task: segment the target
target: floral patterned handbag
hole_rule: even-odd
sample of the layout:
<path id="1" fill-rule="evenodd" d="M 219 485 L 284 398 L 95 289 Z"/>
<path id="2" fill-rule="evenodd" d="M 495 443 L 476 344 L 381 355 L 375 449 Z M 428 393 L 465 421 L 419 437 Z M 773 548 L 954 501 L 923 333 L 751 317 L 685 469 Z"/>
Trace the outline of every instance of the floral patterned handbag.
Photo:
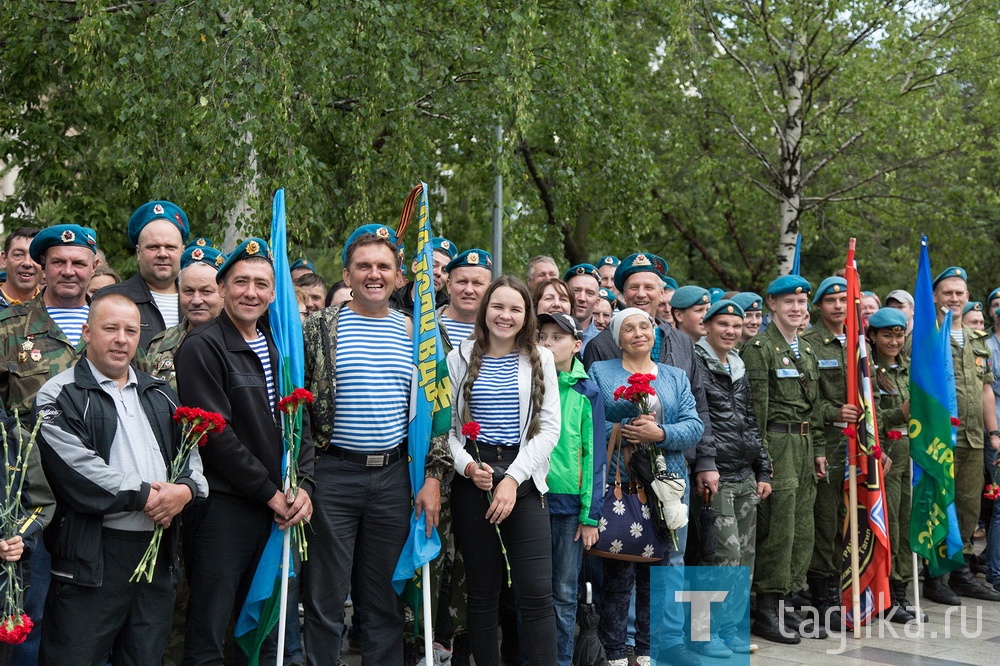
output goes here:
<path id="1" fill-rule="evenodd" d="M 666 557 L 666 546 L 655 534 L 645 488 L 631 480 L 622 485 L 621 474 L 622 465 L 627 467 L 632 445 L 626 445 L 623 450 L 620 424 L 615 424 L 610 435 L 607 454 L 609 462 L 615 459 L 613 455 L 622 452 L 622 457 L 618 459 L 613 484 L 609 484 L 605 494 L 602 515 L 598 524 L 599 539 L 587 553 L 601 557 L 636 562 L 653 563 Z"/>

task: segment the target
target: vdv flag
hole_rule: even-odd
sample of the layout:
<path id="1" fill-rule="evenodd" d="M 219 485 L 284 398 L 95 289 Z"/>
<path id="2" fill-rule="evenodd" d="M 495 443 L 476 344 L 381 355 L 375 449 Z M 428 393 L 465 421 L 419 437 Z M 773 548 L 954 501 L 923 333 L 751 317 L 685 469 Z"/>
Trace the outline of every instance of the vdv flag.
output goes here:
<path id="1" fill-rule="evenodd" d="M 295 295 L 287 253 L 287 240 L 284 189 L 278 189 L 273 198 L 270 247 L 273 258 L 275 277 L 275 299 L 269 309 L 269 323 L 280 360 L 279 383 L 279 396 L 286 396 L 304 384 L 304 350 L 301 320 Z M 247 656 L 249 666 L 257 666 L 261 645 L 279 621 L 283 532 L 273 523 L 271 531 L 234 630 L 236 641 Z M 301 436 L 302 424 L 301 409 L 292 423 L 297 435 Z M 284 438 L 286 446 L 289 440 L 299 442 L 301 437 Z M 292 456 L 297 458 L 298 450 L 292 452 Z M 288 575 L 294 575 L 294 569 Z"/>
<path id="2" fill-rule="evenodd" d="M 949 333 L 951 318 L 950 312 L 939 330 L 933 296 L 931 270 L 926 235 L 922 239 L 916 286 L 910 379 L 910 454 L 914 465 L 910 535 L 910 548 L 927 561 L 930 575 L 936 578 L 965 565 L 955 503 L 954 451 L 957 432 L 951 421 L 957 410 Z"/>
<path id="3" fill-rule="evenodd" d="M 447 436 L 451 423 L 451 389 L 442 341 L 435 316 L 435 296 L 433 278 L 433 254 L 426 184 L 422 183 L 411 192 L 401 223 L 399 237 L 400 241 L 405 230 L 413 197 L 418 195 L 417 220 L 416 267 L 415 272 L 413 358 L 416 380 L 411 384 L 410 417 L 408 429 L 409 471 L 414 498 L 424 485 L 425 461 L 433 437 Z M 415 509 L 411 515 L 410 532 L 393 575 L 393 586 L 401 595 L 419 568 L 432 562 L 440 554 L 441 542 L 435 529 L 428 538 L 426 531 L 426 515 L 422 514 L 418 520 Z"/>
<path id="4" fill-rule="evenodd" d="M 793 264 L 789 274 L 793 275 L 801 275 L 801 261 L 802 239 L 802 234 L 797 234 L 796 238 L 795 251 L 793 257 Z"/>
<path id="5" fill-rule="evenodd" d="M 845 522 L 842 586 L 843 605 L 846 609 L 845 622 L 849 628 L 869 622 L 874 615 L 886 609 L 890 604 L 889 576 L 891 559 L 884 482 L 875 406 L 864 326 L 860 305 L 861 291 L 855 256 L 855 240 L 851 239 L 846 268 L 847 297 L 846 338 L 847 402 L 860 408 L 861 418 L 847 439 L 847 459 L 857 465 L 857 470 L 858 588 L 860 603 L 860 618 L 854 618 L 852 591 L 850 540 L 850 516 Z M 849 483 L 845 479 L 845 505 L 849 506 Z"/>

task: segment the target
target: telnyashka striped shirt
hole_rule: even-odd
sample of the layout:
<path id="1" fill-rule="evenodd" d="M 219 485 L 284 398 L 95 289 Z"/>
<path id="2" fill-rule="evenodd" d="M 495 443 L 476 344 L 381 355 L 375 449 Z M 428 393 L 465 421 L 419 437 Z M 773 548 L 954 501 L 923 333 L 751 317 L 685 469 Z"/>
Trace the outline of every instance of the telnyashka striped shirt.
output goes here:
<path id="1" fill-rule="evenodd" d="M 58 326 L 71 344 L 75 347 L 78 343 L 82 335 L 82 325 L 86 323 L 89 312 L 89 304 L 74 308 L 62 308 L 47 306 L 46 308 L 49 315 Z"/>
<path id="2" fill-rule="evenodd" d="M 266 338 L 260 331 L 257 331 L 258 337 L 251 341 L 246 342 L 259 358 L 262 364 L 267 388 L 269 404 L 272 414 L 276 404 L 276 388 L 272 371 Z"/>
<path id="3" fill-rule="evenodd" d="M 408 409 L 411 386 L 414 376 L 413 343 L 406 329 L 406 316 L 395 310 L 385 317 L 375 318 L 365 317 L 344 306 L 340 311 L 337 327 L 335 412 L 332 445 L 358 452 L 377 452 L 392 449 L 406 437 L 409 417 Z"/>
<path id="4" fill-rule="evenodd" d="M 440 320 L 448 333 L 448 337 L 453 347 L 457 347 L 461 342 L 471 336 L 475 327 L 475 322 L 466 323 L 455 321 L 441 313 Z"/>
<path id="5" fill-rule="evenodd" d="M 796 358 L 800 358 L 799 345 L 797 334 L 789 344 L 792 351 Z"/>
<path id="6" fill-rule="evenodd" d="M 520 438 L 518 376 L 519 352 L 515 352 L 498 358 L 484 355 L 479 374 L 473 386 L 470 407 L 471 417 L 480 424 L 481 429 L 478 440 L 484 443 L 495 445 L 520 445 Z"/>
<path id="7" fill-rule="evenodd" d="M 964 329 L 960 328 L 956 329 L 952 328 L 950 331 L 951 338 L 955 340 L 959 347 L 964 347 Z"/>

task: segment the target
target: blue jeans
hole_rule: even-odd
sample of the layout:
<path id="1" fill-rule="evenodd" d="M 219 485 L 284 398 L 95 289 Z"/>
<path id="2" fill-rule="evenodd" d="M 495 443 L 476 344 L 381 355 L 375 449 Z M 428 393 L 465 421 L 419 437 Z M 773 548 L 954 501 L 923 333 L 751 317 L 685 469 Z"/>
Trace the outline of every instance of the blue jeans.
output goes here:
<path id="1" fill-rule="evenodd" d="M 985 560 L 987 582 L 994 585 L 1000 584 L 1000 500 L 994 500 L 993 511 L 987 534 L 987 547 L 984 553 Z M 987 476 L 991 479 L 1000 477 L 1000 470 L 992 465 L 998 454 L 987 444 L 984 448 L 984 456 Z"/>
<path id="2" fill-rule="evenodd" d="M 583 558 L 583 540 L 573 541 L 580 524 L 578 515 L 550 515 L 552 543 L 553 591 L 556 617 L 558 666 L 571 666 L 573 652 L 577 605 L 578 580 Z"/>
<path id="3" fill-rule="evenodd" d="M 24 572 L 28 584 L 24 598 L 24 611 L 34 620 L 35 628 L 28 636 L 24 643 L 13 646 L 10 650 L 12 666 L 37 666 L 39 653 L 44 606 L 51 580 L 51 557 L 45 546 L 42 534 L 36 535 L 36 543 L 27 568 L 31 571 Z"/>

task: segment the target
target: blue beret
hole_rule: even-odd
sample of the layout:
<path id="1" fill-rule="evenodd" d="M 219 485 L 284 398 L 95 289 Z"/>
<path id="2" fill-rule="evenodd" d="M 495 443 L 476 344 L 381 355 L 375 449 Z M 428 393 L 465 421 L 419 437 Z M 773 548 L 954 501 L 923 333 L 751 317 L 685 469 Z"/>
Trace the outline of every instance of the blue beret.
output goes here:
<path id="1" fill-rule="evenodd" d="M 722 299 L 723 295 L 725 294 L 725 290 L 721 288 L 717 287 L 713 287 L 708 289 L 710 297 L 710 301 L 713 303 L 717 302 Z"/>
<path id="2" fill-rule="evenodd" d="M 956 277 L 960 278 L 966 282 L 968 281 L 967 272 L 962 267 L 951 266 L 943 271 L 933 280 L 932 287 L 936 288 L 937 284 L 944 279 Z"/>
<path id="3" fill-rule="evenodd" d="M 592 277 L 600 283 L 601 277 L 599 270 L 592 264 L 583 263 L 571 267 L 564 273 L 562 279 L 567 282 L 572 278 L 578 276 L 584 276 L 588 275 Z"/>
<path id="4" fill-rule="evenodd" d="M 603 266 L 612 266 L 617 268 L 621 262 L 618 258 L 612 255 L 607 255 L 599 258 L 596 263 L 596 266 L 600 267 Z"/>
<path id="5" fill-rule="evenodd" d="M 226 272 L 231 269 L 234 265 L 240 261 L 255 257 L 265 258 L 273 267 L 273 259 L 267 242 L 260 238 L 255 237 L 245 240 L 231 252 L 219 269 L 216 278 L 217 283 L 221 282 Z"/>
<path id="6" fill-rule="evenodd" d="M 611 304 L 613 309 L 617 304 L 617 299 L 615 295 L 612 291 L 605 288 L 600 288 L 598 291 L 598 296 L 603 299 L 607 301 Z"/>
<path id="7" fill-rule="evenodd" d="M 449 259 L 454 259 L 458 253 L 458 248 L 453 242 L 448 239 L 441 237 L 431 237 L 432 251 L 440 251 L 448 255 Z"/>
<path id="8" fill-rule="evenodd" d="M 454 269 L 462 267 L 478 267 L 488 270 L 492 270 L 492 255 L 487 251 L 480 249 L 471 249 L 459 254 L 449 262 L 445 268 L 445 271 L 450 273 Z"/>
<path id="9" fill-rule="evenodd" d="M 774 280 L 767 288 L 767 294 L 771 296 L 778 296 L 782 295 L 803 293 L 808 294 L 811 290 L 811 286 L 809 282 L 800 276 L 796 275 L 784 275 Z"/>
<path id="10" fill-rule="evenodd" d="M 140 233 L 145 226 L 156 220 L 164 220 L 174 225 L 179 231 L 184 242 L 188 239 L 190 229 L 187 216 L 181 208 L 172 202 L 161 200 L 148 202 L 139 207 L 130 218 L 127 229 L 128 238 L 131 245 L 137 245 Z"/>
<path id="11" fill-rule="evenodd" d="M 305 258 L 300 258 L 291 263 L 289 270 L 291 271 L 302 268 L 308 269 L 311 272 L 315 273 L 315 267 L 312 262 Z"/>
<path id="12" fill-rule="evenodd" d="M 742 292 L 733 296 L 731 300 L 738 304 L 745 312 L 759 311 L 763 311 L 763 298 L 759 295 L 753 292 Z"/>
<path id="13" fill-rule="evenodd" d="M 659 276 L 662 281 L 666 276 L 668 266 L 665 260 L 653 254 L 645 253 L 635 253 L 622 260 L 615 271 L 614 283 L 619 292 L 623 291 L 625 283 L 628 277 L 638 272 L 651 272 Z"/>
<path id="14" fill-rule="evenodd" d="M 180 265 L 181 271 L 193 263 L 203 263 L 217 270 L 226 262 L 227 256 L 217 249 L 210 246 L 204 247 L 190 246 L 181 254 Z"/>
<path id="15" fill-rule="evenodd" d="M 987 303 L 992 302 L 995 298 L 1000 297 L 1000 286 L 989 293 L 989 295 L 987 299 Z"/>
<path id="16" fill-rule="evenodd" d="M 903 312 L 897 309 L 889 307 L 883 307 L 871 315 L 868 320 L 868 329 L 898 328 L 905 330 L 907 326 L 907 317 Z"/>
<path id="17" fill-rule="evenodd" d="M 345 268 L 347 264 L 347 254 L 350 247 L 361 237 L 367 234 L 376 235 L 389 241 L 394 247 L 398 247 L 398 243 L 395 232 L 390 228 L 384 225 L 378 224 L 368 224 L 360 227 L 350 234 L 346 242 L 342 251 L 342 262 Z"/>
<path id="18" fill-rule="evenodd" d="M 185 249 L 192 247 L 214 247 L 214 244 L 212 240 L 206 237 L 196 237 L 189 240 L 185 245 Z"/>
<path id="19" fill-rule="evenodd" d="M 984 309 L 982 303 L 977 301 L 969 301 L 963 306 L 962 315 L 964 315 L 971 311 L 975 311 L 982 312 Z"/>
<path id="20" fill-rule="evenodd" d="M 665 276 L 663 279 L 663 283 L 664 289 L 670 289 L 676 291 L 679 287 L 677 281 L 673 278 L 669 276 Z"/>
<path id="21" fill-rule="evenodd" d="M 676 290 L 672 296 L 669 303 L 671 308 L 684 309 L 699 305 L 710 304 L 711 300 L 709 291 L 699 286 L 693 285 L 686 285 Z"/>
<path id="22" fill-rule="evenodd" d="M 713 317 L 720 314 L 727 315 L 732 315 L 741 317 L 745 317 L 745 313 L 742 307 L 733 300 L 727 299 L 722 299 L 711 305 L 711 306 L 703 317 L 703 321 L 707 321 Z"/>
<path id="23" fill-rule="evenodd" d="M 847 283 L 845 278 L 836 276 L 831 276 L 824 279 L 820 284 L 813 298 L 813 304 L 817 304 L 826 294 L 835 294 L 846 293 L 847 287 Z"/>
<path id="24" fill-rule="evenodd" d="M 34 236 L 29 246 L 29 254 L 36 263 L 41 264 L 46 251 L 53 246 L 65 246 L 70 245 L 83 247 L 91 250 L 96 254 L 98 248 L 96 231 L 74 224 L 59 224 L 42 230 Z"/>

